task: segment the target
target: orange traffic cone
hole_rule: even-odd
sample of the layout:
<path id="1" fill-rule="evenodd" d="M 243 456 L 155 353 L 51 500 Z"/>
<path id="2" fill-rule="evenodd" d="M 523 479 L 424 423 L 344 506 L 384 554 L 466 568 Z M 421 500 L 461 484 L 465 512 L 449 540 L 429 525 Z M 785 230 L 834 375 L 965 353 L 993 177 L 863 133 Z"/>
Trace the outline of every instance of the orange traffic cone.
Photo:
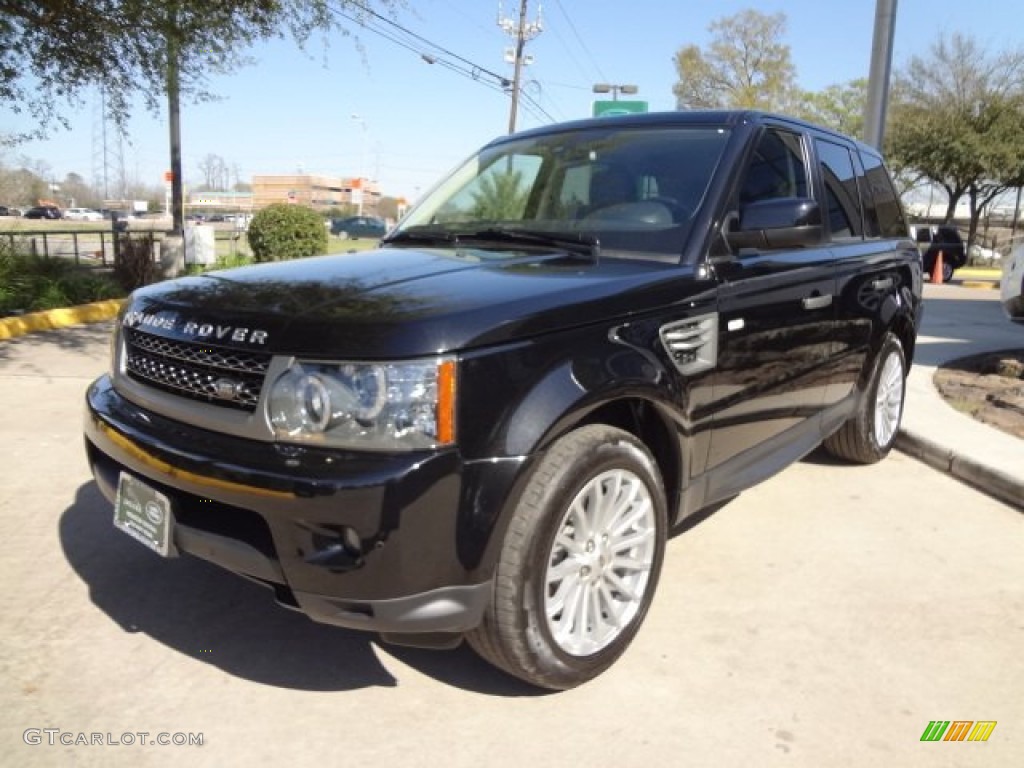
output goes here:
<path id="1" fill-rule="evenodd" d="M 934 284 L 943 284 L 944 263 L 943 254 L 941 250 L 937 254 L 934 263 L 931 278 L 931 282 Z"/>

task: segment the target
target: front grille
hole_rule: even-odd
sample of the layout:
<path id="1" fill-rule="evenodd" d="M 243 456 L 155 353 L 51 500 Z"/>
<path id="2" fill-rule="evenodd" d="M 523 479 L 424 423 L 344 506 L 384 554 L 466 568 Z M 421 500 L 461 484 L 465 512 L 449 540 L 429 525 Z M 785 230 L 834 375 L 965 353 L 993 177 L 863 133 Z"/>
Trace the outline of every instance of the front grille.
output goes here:
<path id="1" fill-rule="evenodd" d="M 153 387 L 192 399 L 251 412 L 257 406 L 271 355 L 213 347 L 207 344 L 176 341 L 157 336 L 135 329 L 125 329 L 125 367 L 128 375 L 135 380 Z"/>

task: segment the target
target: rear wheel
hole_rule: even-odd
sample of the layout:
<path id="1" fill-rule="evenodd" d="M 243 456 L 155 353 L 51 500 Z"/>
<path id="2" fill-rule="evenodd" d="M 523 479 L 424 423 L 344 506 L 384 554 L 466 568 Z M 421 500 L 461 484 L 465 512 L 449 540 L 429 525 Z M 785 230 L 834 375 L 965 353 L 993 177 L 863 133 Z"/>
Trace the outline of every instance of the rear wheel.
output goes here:
<path id="1" fill-rule="evenodd" d="M 493 598 L 482 625 L 467 636 L 470 644 L 482 657 L 511 674 L 538 686 L 553 689 L 569 689 L 602 673 L 625 651 L 644 619 L 654 593 L 664 553 L 667 524 L 664 492 L 658 468 L 646 448 L 628 432 L 597 425 L 584 427 L 558 440 L 535 468 L 518 503 L 505 538 L 495 576 Z"/>
<path id="2" fill-rule="evenodd" d="M 947 283 L 952 280 L 954 272 L 954 268 L 951 262 L 944 260 L 942 272 L 943 272 L 943 282 Z"/>
<path id="3" fill-rule="evenodd" d="M 857 411 L 840 429 L 824 441 L 824 446 L 831 454 L 847 460 L 865 464 L 877 462 L 887 455 L 895 442 L 902 416 L 906 387 L 906 363 L 901 343 L 892 333 L 887 335 L 875 360 L 867 391 L 862 398 Z"/>

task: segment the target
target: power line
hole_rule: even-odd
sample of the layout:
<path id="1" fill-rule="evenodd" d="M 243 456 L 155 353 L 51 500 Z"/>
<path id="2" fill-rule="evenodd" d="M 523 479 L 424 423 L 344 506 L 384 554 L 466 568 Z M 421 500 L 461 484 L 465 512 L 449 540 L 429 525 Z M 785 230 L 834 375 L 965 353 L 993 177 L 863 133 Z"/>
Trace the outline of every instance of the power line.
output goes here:
<path id="1" fill-rule="evenodd" d="M 602 82 L 607 81 L 608 79 L 598 65 L 597 61 L 580 35 L 575 25 L 562 4 L 560 0 L 555 0 L 555 3 L 565 19 L 577 41 L 584 52 L 590 60 L 595 70 L 598 74 Z"/>
<path id="2" fill-rule="evenodd" d="M 508 78 L 476 63 L 438 44 L 365 6 L 353 4 L 370 18 L 361 18 L 350 13 L 346 9 L 328 5 L 329 10 L 336 16 L 347 20 L 418 56 L 429 64 L 435 64 L 474 81 L 491 90 L 509 96 L 513 83 Z M 539 121 L 556 122 L 554 118 L 532 97 L 528 97 L 524 109 Z"/>
<path id="3" fill-rule="evenodd" d="M 492 78 L 504 88 L 510 83 L 507 78 L 459 55 L 365 6 L 354 4 L 359 9 L 377 20 L 424 44 L 440 54 L 451 58 L 468 66 L 470 74 L 485 75 Z M 432 63 L 442 63 L 437 57 L 411 43 L 402 40 L 370 24 L 367 20 L 351 15 L 341 8 L 330 8 L 334 13 L 413 52 Z M 442 62 L 456 71 L 467 73 L 450 62 Z"/>

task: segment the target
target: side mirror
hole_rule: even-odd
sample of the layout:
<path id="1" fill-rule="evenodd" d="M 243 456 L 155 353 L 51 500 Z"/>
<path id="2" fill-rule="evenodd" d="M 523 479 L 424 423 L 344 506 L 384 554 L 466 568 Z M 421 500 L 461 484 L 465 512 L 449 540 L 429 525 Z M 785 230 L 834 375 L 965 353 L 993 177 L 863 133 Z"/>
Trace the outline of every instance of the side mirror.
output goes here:
<path id="1" fill-rule="evenodd" d="M 821 210 L 817 201 L 804 198 L 774 198 L 753 202 L 741 208 L 738 217 L 732 220 L 733 226 L 725 232 L 726 240 L 734 250 L 749 248 L 767 250 L 813 246 L 821 243 L 823 232 Z"/>

